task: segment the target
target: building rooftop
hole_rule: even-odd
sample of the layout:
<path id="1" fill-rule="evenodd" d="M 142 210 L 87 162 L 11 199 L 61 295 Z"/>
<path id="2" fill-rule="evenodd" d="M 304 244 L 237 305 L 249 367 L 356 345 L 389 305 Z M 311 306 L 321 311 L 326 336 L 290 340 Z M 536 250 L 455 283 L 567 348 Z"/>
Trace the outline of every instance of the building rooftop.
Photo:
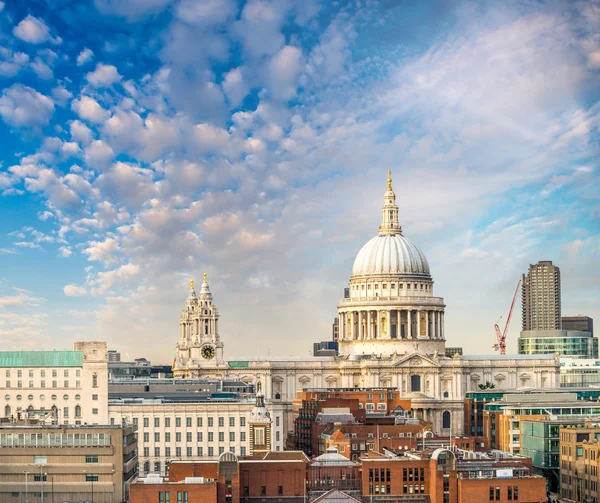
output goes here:
<path id="1" fill-rule="evenodd" d="M 6 368 L 63 367 L 83 367 L 83 352 L 79 351 L 0 351 L 0 367 Z"/>

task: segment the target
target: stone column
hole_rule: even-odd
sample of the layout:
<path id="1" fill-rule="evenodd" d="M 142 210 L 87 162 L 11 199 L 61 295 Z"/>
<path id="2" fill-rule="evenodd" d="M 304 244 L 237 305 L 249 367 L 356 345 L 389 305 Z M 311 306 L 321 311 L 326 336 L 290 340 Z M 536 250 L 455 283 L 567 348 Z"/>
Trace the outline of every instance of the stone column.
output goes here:
<path id="1" fill-rule="evenodd" d="M 440 334 L 442 339 L 445 339 L 445 327 L 444 316 L 444 312 L 441 312 L 440 315 L 440 322 L 441 334 Z"/>
<path id="2" fill-rule="evenodd" d="M 391 339 L 391 310 L 387 310 L 386 312 L 386 316 L 387 320 L 386 322 L 387 324 L 387 328 L 386 326 L 387 332 L 386 337 L 387 339 Z"/>
<path id="3" fill-rule="evenodd" d="M 381 337 L 380 324 L 380 319 L 381 311 L 376 309 L 375 314 L 374 335 L 374 339 L 378 339 Z"/>
<path id="4" fill-rule="evenodd" d="M 429 317 L 430 313 L 427 309 L 425 312 L 425 338 L 429 339 L 430 338 L 429 329 Z"/>
<path id="5" fill-rule="evenodd" d="M 367 337 L 368 339 L 372 339 L 373 338 L 372 333 L 372 313 L 370 309 L 367 312 Z"/>
<path id="6" fill-rule="evenodd" d="M 407 339 L 411 339 L 412 337 L 412 320 L 411 311 L 409 308 L 407 311 L 407 331 L 406 336 L 407 334 Z"/>
<path id="7" fill-rule="evenodd" d="M 357 339 L 357 335 L 356 330 L 357 332 L 357 326 L 355 322 L 355 316 L 354 312 L 351 312 L 351 328 L 352 338 L 353 340 Z"/>

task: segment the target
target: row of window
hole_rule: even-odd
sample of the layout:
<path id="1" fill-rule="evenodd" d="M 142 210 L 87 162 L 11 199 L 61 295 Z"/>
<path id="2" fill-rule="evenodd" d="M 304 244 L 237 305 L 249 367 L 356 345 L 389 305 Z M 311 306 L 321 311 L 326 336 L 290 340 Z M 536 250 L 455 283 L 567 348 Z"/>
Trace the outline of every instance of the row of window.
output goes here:
<path id="1" fill-rule="evenodd" d="M 185 428 L 191 428 L 193 424 L 193 417 L 185 417 Z M 143 428 L 150 428 L 150 417 L 143 417 Z M 182 427 L 182 417 L 175 417 L 175 427 L 178 428 Z M 234 416 L 230 416 L 228 421 L 229 427 L 235 427 L 236 419 Z M 196 417 L 196 425 L 198 428 L 203 427 L 203 417 Z M 164 427 L 171 427 L 171 417 L 164 417 Z M 207 427 L 214 427 L 214 417 L 207 417 Z M 218 417 L 218 427 L 225 427 L 225 417 Z M 155 428 L 160 427 L 160 417 L 154 417 L 153 424 Z M 240 417 L 239 424 L 242 428 L 246 426 L 246 417 Z M 138 424 L 138 418 L 133 416 L 133 424 Z M 276 420 L 276 426 L 279 426 L 279 418 L 277 415 Z"/>
<path id="2" fill-rule="evenodd" d="M 430 289 L 430 285 L 421 283 L 414 283 L 414 290 L 426 290 L 426 291 Z M 353 288 L 355 290 L 364 290 L 366 285 L 362 284 L 360 285 L 354 285 Z M 400 290 L 404 289 L 404 284 L 399 282 L 398 287 L 399 291 Z M 406 289 L 410 291 L 412 283 L 406 283 Z M 379 289 L 379 284 L 374 284 L 372 288 L 376 290 Z M 387 289 L 387 283 L 382 283 L 382 289 Z M 396 286 L 393 282 L 390 286 L 390 289 L 394 290 Z M 370 290 L 372 286 L 371 284 L 367 284 L 367 289 Z"/>
<path id="3" fill-rule="evenodd" d="M 76 405 L 74 408 L 74 418 L 82 418 L 82 409 L 80 405 Z M 4 417 L 11 417 L 12 413 L 11 407 L 7 404 L 4 409 Z M 69 407 L 63 407 L 63 418 L 69 418 L 70 414 L 69 413 L 70 410 Z M 92 415 L 99 415 L 99 408 L 92 408 Z M 58 413 L 58 409 L 55 405 L 51 408 Z M 19 412 L 22 408 L 17 408 L 17 412 Z M 30 409 L 34 408 L 31 405 L 29 408 Z M 46 410 L 43 406 L 41 410 Z"/>
<path id="4" fill-rule="evenodd" d="M 391 473 L 389 468 L 369 468 L 369 481 L 371 482 L 375 481 L 376 482 L 391 482 Z"/>
<path id="5" fill-rule="evenodd" d="M 19 401 L 23 399 L 23 397 L 20 393 L 15 396 L 15 400 Z M 43 393 L 37 398 L 41 401 L 45 401 L 46 397 Z M 55 402 L 58 398 L 57 394 L 52 394 L 50 398 Z M 63 400 L 68 401 L 71 397 L 67 394 L 63 394 Z M 33 394 L 29 394 L 27 397 L 28 400 L 33 401 L 35 397 Z M 75 400 L 80 400 L 82 395 L 77 394 L 73 396 Z M 92 400 L 97 401 L 98 399 L 98 394 L 92 394 Z M 5 400 L 10 401 L 11 397 L 10 393 L 5 395 Z"/>
<path id="6" fill-rule="evenodd" d="M 489 486 L 489 501 L 499 501 L 501 498 L 501 488 L 497 486 Z M 507 499 L 510 501 L 518 501 L 519 497 L 518 486 L 507 486 Z"/>
<path id="7" fill-rule="evenodd" d="M 55 388 L 59 387 L 59 382 L 56 380 L 51 380 L 51 387 Z M 32 379 L 28 383 L 28 388 L 37 388 L 37 387 Z M 70 388 L 70 381 L 65 380 L 62 387 L 66 388 Z M 12 385 L 12 381 L 7 380 L 4 387 L 9 388 L 13 387 Z M 16 384 L 16 388 L 23 388 L 23 381 L 19 380 Z M 41 380 L 39 387 L 42 388 L 46 388 L 46 380 Z M 76 379 L 75 384 L 75 388 L 81 388 L 81 381 Z"/>
<path id="8" fill-rule="evenodd" d="M 170 494 L 172 494 L 168 491 L 159 491 L 158 496 L 158 503 L 171 503 Z M 188 503 L 188 491 L 176 491 L 177 498 L 176 503 Z"/>
<path id="9" fill-rule="evenodd" d="M 143 443 L 150 443 L 150 432 L 143 432 Z M 192 432 L 186 432 L 185 441 L 188 443 L 193 441 L 193 436 Z M 160 432 L 155 432 L 153 437 L 155 443 L 159 443 L 161 440 L 161 436 Z M 202 442 L 204 438 L 203 432 L 197 432 L 196 437 L 196 442 Z M 171 432 L 164 432 L 164 442 L 171 442 Z M 182 442 L 182 432 L 175 432 L 175 442 Z M 207 442 L 214 442 L 214 432 L 207 432 Z M 225 442 L 225 432 L 218 432 L 218 442 Z M 229 432 L 229 442 L 235 442 L 236 438 L 236 432 Z M 240 441 L 246 441 L 246 432 L 243 430 L 240 434 Z M 280 432 L 276 432 L 277 435 Z"/>
<path id="10" fill-rule="evenodd" d="M 52 369 L 51 372 L 52 377 L 58 377 L 60 371 L 57 369 Z M 28 376 L 31 378 L 35 377 L 35 371 L 32 369 L 28 369 Z M 40 377 L 42 378 L 46 377 L 46 369 L 40 369 Z M 23 370 L 19 368 L 16 372 L 17 377 L 23 377 Z M 69 377 L 69 370 L 65 368 L 62 372 L 63 377 Z M 12 374 L 10 369 L 5 369 L 5 375 L 8 379 Z M 81 376 L 81 369 L 76 369 L 75 374 L 76 378 Z"/>
<path id="11" fill-rule="evenodd" d="M 182 458 L 185 451 L 185 457 L 193 457 L 193 447 L 186 447 L 184 452 L 183 447 L 175 447 L 174 453 L 176 458 Z M 197 446 L 195 456 L 200 457 L 204 456 L 204 448 L 201 446 Z M 171 447 L 165 447 L 164 452 L 164 456 L 168 458 L 172 456 L 172 451 Z M 215 455 L 215 447 L 207 447 L 207 456 L 212 457 Z M 161 457 L 161 449 L 155 446 L 153 454 L 155 458 Z M 144 446 L 143 453 L 145 458 L 150 458 L 150 448 Z M 144 461 L 144 470 L 149 473 L 150 470 L 150 461 Z M 156 461 L 154 464 L 154 472 L 160 472 L 160 462 Z M 240 446 L 240 456 L 246 456 L 246 446 Z M 219 455 L 223 454 L 226 448 L 222 446 L 217 449 Z M 226 450 L 235 454 L 235 447 L 230 447 Z"/>

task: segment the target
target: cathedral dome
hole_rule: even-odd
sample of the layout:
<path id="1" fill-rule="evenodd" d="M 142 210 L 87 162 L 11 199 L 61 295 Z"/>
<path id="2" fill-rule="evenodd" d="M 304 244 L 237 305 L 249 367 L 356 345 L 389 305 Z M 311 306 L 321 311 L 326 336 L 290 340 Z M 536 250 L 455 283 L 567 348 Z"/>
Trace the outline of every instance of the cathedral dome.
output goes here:
<path id="1" fill-rule="evenodd" d="M 388 169 L 388 189 L 384 196 L 384 204 L 382 208 L 382 222 L 379 228 L 379 235 L 373 238 L 364 245 L 357 255 L 353 265 L 352 277 L 368 277 L 374 275 L 399 275 L 430 276 L 429 264 L 422 251 L 410 240 L 402 235 L 402 229 L 399 223 L 398 212 L 398 207 L 395 202 L 396 197 L 392 187 L 391 173 Z"/>
<path id="2" fill-rule="evenodd" d="M 398 233 L 379 235 L 373 238 L 364 245 L 357 255 L 352 268 L 352 276 L 389 275 L 430 275 L 429 265 L 423 252 L 409 239 Z"/>

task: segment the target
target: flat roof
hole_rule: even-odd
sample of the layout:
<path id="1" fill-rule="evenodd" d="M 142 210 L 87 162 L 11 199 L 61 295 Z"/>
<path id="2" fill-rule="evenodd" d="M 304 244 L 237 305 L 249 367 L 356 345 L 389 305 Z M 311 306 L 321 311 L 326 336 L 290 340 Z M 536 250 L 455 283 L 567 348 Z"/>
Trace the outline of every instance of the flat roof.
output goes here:
<path id="1" fill-rule="evenodd" d="M 0 367 L 5 368 L 58 367 L 83 367 L 83 352 L 79 351 L 0 351 Z"/>

